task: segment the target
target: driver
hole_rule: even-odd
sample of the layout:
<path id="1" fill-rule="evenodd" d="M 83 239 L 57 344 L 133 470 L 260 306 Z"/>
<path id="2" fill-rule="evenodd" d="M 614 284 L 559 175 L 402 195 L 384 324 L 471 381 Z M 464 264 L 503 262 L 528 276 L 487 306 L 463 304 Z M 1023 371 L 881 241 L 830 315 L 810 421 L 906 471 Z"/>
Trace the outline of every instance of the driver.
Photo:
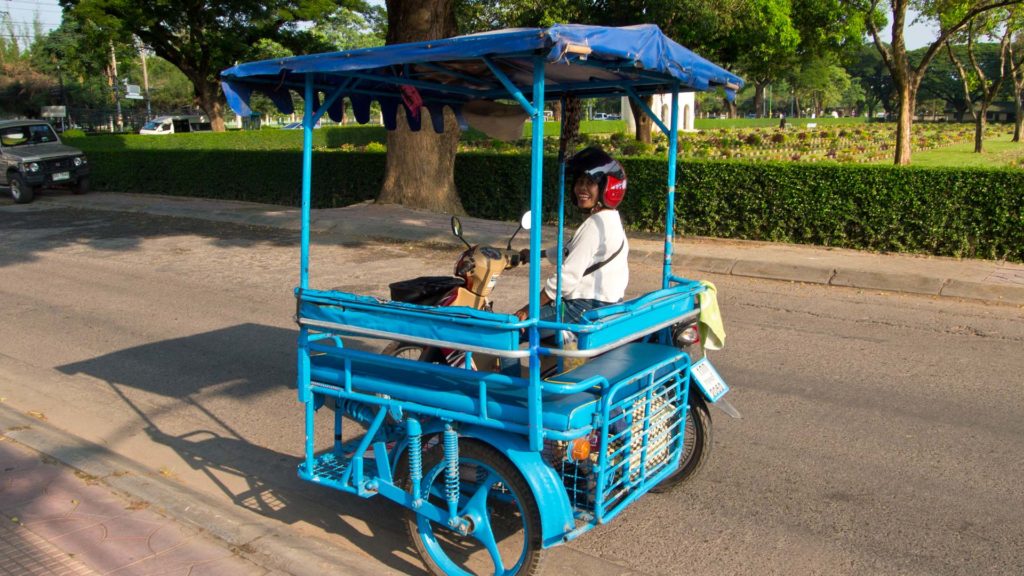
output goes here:
<path id="1" fill-rule="evenodd" d="M 564 323 L 580 323 L 585 311 L 620 302 L 623 298 L 629 277 L 627 262 L 629 247 L 617 207 L 623 200 L 627 186 L 627 178 L 622 165 L 598 147 L 589 147 L 575 154 L 567 163 L 566 171 L 574 203 L 580 211 L 589 215 L 577 229 L 567 246 L 562 268 L 561 285 Z M 558 284 L 557 275 L 547 280 L 540 293 L 540 320 L 554 321 L 556 317 L 553 303 Z M 518 319 L 525 320 L 528 316 L 528 305 L 515 312 Z M 555 262 L 555 250 L 546 250 L 549 261 Z M 529 259 L 529 250 L 523 250 L 522 259 Z"/>

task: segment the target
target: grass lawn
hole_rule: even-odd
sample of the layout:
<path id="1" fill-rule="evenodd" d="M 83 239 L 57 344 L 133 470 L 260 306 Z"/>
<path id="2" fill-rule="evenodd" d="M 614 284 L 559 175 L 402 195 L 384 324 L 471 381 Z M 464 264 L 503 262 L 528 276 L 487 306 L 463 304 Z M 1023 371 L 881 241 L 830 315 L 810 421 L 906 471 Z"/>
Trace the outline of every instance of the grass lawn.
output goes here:
<path id="1" fill-rule="evenodd" d="M 1011 141 L 1012 135 L 1005 132 L 999 127 L 1000 134 L 996 136 L 986 137 L 982 154 L 975 153 L 973 140 L 967 143 L 955 144 L 947 147 L 924 151 L 913 151 L 911 157 L 911 165 L 926 167 L 1020 167 L 1024 157 L 1024 143 L 1015 143 Z M 888 159 L 885 163 L 891 163 Z"/>

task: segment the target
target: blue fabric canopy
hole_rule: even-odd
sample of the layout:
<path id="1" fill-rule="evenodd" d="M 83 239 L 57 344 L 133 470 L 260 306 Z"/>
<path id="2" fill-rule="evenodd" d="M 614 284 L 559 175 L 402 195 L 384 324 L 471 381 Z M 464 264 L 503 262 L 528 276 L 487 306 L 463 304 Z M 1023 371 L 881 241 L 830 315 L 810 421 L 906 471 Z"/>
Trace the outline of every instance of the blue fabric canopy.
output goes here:
<path id="1" fill-rule="evenodd" d="M 312 74 L 315 87 L 313 109 L 318 110 L 326 98 L 334 97 L 326 113 L 337 122 L 341 119 L 342 98 L 349 97 L 357 122 L 368 122 L 371 100 L 379 101 L 388 130 L 395 127 L 395 114 L 402 105 L 412 130 L 420 129 L 419 104 L 428 109 L 436 131 L 443 131 L 442 107 L 449 106 L 459 116 L 462 105 L 468 101 L 506 99 L 511 96 L 500 75 L 528 95 L 532 93 L 534 59 L 539 56 L 545 59 L 545 98 L 553 100 L 567 94 L 583 97 L 604 97 L 632 93 L 638 96 L 671 92 L 677 84 L 681 91 L 702 91 L 721 86 L 730 99 L 743 84 L 742 79 L 669 39 L 653 24 L 617 28 L 579 25 L 557 25 L 541 29 L 509 29 L 431 41 L 260 61 L 238 65 L 221 72 L 223 88 L 230 106 L 240 115 L 250 115 L 249 101 L 254 91 L 268 96 L 283 113 L 293 113 L 292 92 L 302 96 L 306 75 Z"/>

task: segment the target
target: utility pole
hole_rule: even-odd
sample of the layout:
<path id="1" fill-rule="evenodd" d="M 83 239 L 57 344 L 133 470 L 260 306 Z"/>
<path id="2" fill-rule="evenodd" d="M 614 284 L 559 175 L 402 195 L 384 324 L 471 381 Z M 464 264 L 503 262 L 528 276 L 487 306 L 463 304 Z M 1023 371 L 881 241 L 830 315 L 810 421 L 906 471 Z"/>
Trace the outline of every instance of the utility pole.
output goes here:
<path id="1" fill-rule="evenodd" d="M 149 90 L 147 65 L 145 47 L 141 40 L 137 39 L 142 68 L 143 80 L 143 86 L 146 103 L 146 120 L 149 121 L 152 117 L 150 95 Z"/>
<path id="2" fill-rule="evenodd" d="M 65 108 L 64 116 L 61 117 L 61 127 L 62 131 L 67 128 L 66 123 L 68 118 L 67 105 L 67 101 L 61 66 L 58 62 L 56 65 L 58 76 L 61 105 Z"/>
<path id="3" fill-rule="evenodd" d="M 120 84 L 118 80 L 117 61 L 113 43 L 111 39 L 110 43 L 111 61 L 111 75 L 110 80 L 113 85 L 116 107 L 116 124 L 119 131 L 123 131 L 123 121 L 121 104 L 120 99 Z"/>

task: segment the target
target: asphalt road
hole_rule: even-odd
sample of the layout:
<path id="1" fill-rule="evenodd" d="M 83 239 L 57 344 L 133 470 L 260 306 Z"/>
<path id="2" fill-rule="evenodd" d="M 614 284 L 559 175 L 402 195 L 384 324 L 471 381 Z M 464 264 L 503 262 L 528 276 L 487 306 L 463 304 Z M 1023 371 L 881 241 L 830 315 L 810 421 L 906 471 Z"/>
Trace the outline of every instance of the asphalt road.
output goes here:
<path id="1" fill-rule="evenodd" d="M 1020 307 L 715 276 L 728 332 L 727 349 L 712 355 L 745 419 L 733 420 L 714 410 L 714 450 L 701 476 L 674 494 L 647 496 L 611 523 L 552 553 L 553 573 L 728 574 L 1024 574 L 1024 311 Z M 279 522 L 298 533 L 324 538 L 379 562 L 383 572 L 422 573 L 404 537 L 397 506 L 336 494 L 297 480 L 294 470 L 303 439 L 300 407 L 295 398 L 293 296 L 298 272 L 296 232 L 181 219 L 35 206 L 0 210 L 0 397 L 4 403 L 137 460 L 172 479 Z M 388 281 L 449 272 L 455 253 L 399 244 L 336 244 L 318 237 L 311 271 L 314 285 L 383 296 Z M 512 310 L 526 300 L 526 272 L 520 269 L 503 275 L 495 294 L 497 309 Z M 634 264 L 631 285 L 634 291 L 654 287 L 661 271 Z"/>

